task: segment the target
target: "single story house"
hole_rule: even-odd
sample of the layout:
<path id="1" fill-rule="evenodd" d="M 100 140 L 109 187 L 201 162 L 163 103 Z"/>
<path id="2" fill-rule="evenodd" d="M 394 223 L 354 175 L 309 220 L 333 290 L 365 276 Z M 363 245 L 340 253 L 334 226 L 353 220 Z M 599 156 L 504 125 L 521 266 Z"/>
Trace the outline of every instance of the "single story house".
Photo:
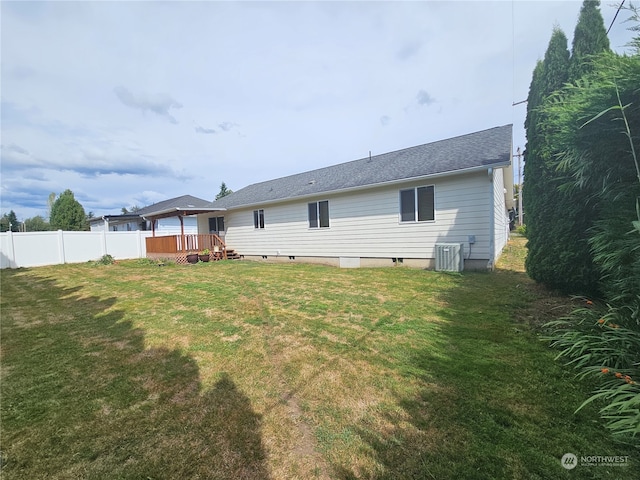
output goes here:
<path id="1" fill-rule="evenodd" d="M 147 230 L 147 222 L 136 213 L 127 213 L 129 214 L 108 215 L 104 215 L 97 217 L 93 217 L 88 220 L 91 231 L 111 231 L 115 232 L 122 231 L 130 231 Z"/>
<path id="2" fill-rule="evenodd" d="M 176 216 L 152 218 L 150 214 L 166 211 L 173 211 L 182 209 L 206 207 L 210 206 L 211 202 L 191 195 L 184 195 L 156 203 L 139 209 L 135 212 L 116 215 L 105 215 L 93 218 L 89 222 L 91 231 L 121 231 L 154 230 L 161 235 L 170 235 L 183 233 L 188 234 L 198 234 L 197 216 L 185 216 L 182 221 Z"/>
<path id="3" fill-rule="evenodd" d="M 460 260 L 460 268 L 492 269 L 507 242 L 509 233 L 509 211 L 514 208 L 512 158 L 512 124 L 486 130 L 250 185 L 209 204 L 211 211 L 199 213 L 200 232 L 217 232 L 226 243 L 245 258 L 263 260 L 316 262 L 346 267 L 403 265 L 434 269 L 440 256 L 453 250 Z"/>

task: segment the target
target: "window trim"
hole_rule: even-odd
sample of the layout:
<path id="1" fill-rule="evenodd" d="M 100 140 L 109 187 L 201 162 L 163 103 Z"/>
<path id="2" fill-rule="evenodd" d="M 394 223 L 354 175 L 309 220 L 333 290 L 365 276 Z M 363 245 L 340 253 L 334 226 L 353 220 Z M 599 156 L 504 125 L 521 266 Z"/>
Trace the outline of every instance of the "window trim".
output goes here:
<path id="1" fill-rule="evenodd" d="M 330 228 L 331 221 L 330 220 L 330 213 L 329 200 L 321 200 L 313 202 L 308 202 L 307 206 L 308 220 L 308 229 L 313 230 L 327 229 Z M 321 204 L 326 204 L 326 225 L 323 225 L 323 217 L 321 208 Z M 313 218 L 311 217 L 312 211 L 315 215 Z M 312 223 L 312 219 L 315 224 L 314 226 Z"/>
<path id="2" fill-rule="evenodd" d="M 399 213 L 398 215 L 400 224 L 425 223 L 432 223 L 436 221 L 436 200 L 435 184 L 425 185 L 402 189 L 399 190 L 398 200 L 399 202 Z M 419 189 L 431 189 L 432 193 L 432 218 L 423 220 L 418 219 L 420 215 L 419 202 Z M 402 198 L 403 192 L 412 192 L 414 204 L 413 207 L 413 219 L 407 220 L 403 220 L 403 213 L 410 213 L 408 212 L 403 212 L 403 202 Z"/>
<path id="3" fill-rule="evenodd" d="M 265 228 L 265 220 L 264 209 L 256 209 L 258 210 L 253 210 L 254 228 L 256 230 L 261 230 Z"/>

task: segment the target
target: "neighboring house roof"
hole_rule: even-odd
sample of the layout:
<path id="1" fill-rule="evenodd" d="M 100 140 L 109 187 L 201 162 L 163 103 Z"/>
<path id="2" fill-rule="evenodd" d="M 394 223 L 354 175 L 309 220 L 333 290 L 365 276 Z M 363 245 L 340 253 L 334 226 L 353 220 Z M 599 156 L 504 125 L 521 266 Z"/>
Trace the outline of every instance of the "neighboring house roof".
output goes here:
<path id="1" fill-rule="evenodd" d="M 189 195 L 178 197 L 154 204 L 137 211 L 142 217 L 150 219 L 157 219 L 176 216 L 186 216 L 204 213 L 212 213 L 225 209 L 218 207 L 213 207 L 211 202 Z"/>
<path id="2" fill-rule="evenodd" d="M 362 188 L 438 175 L 460 173 L 481 169 L 511 165 L 512 133 L 512 125 L 505 125 L 478 132 L 387 153 L 251 185 L 213 202 L 211 206 L 219 208 L 233 208 L 273 202 L 331 192 Z"/>
<path id="3" fill-rule="evenodd" d="M 143 216 L 150 213 L 172 209 L 180 209 L 210 207 L 212 202 L 200 198 L 189 195 L 184 195 L 182 196 L 173 198 L 156 203 L 139 209 L 136 213 Z"/>
<path id="4" fill-rule="evenodd" d="M 144 217 L 162 218 L 180 215 L 191 215 L 199 213 L 203 213 L 219 211 L 221 208 L 213 208 L 211 202 L 200 198 L 189 195 L 172 198 L 141 208 L 134 213 L 130 213 L 119 215 L 106 215 L 94 218 L 89 221 L 93 223 L 106 220 L 112 222 L 122 223 L 128 221 L 134 221 Z"/>
<path id="5" fill-rule="evenodd" d="M 124 223 L 131 222 L 135 222 L 140 220 L 140 215 L 136 213 L 129 213 L 131 214 L 109 215 L 103 215 L 98 217 L 94 217 L 88 220 L 90 224 L 103 222 L 105 219 L 110 222 Z"/>

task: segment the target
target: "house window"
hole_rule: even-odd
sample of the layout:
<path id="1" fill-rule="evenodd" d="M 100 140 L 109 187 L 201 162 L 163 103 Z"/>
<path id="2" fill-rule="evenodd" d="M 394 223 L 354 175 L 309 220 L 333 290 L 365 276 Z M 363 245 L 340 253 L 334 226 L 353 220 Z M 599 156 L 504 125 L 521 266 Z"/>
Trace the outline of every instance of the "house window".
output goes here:
<path id="1" fill-rule="evenodd" d="M 253 211 L 254 219 L 254 227 L 257 229 L 264 229 L 265 222 L 264 221 L 264 211 L 265 210 L 261 209 L 259 210 L 255 210 Z"/>
<path id="2" fill-rule="evenodd" d="M 214 218 L 209 218 L 209 233 L 216 233 L 223 232 L 224 230 L 224 217 L 212 217 Z"/>
<path id="3" fill-rule="evenodd" d="M 328 201 L 321 201 L 319 202 L 313 202 L 308 204 L 309 228 L 329 228 L 329 205 Z"/>
<path id="4" fill-rule="evenodd" d="M 433 221 L 435 218 L 434 186 L 428 186 L 402 190 L 400 192 L 400 218 L 401 222 L 412 222 Z"/>

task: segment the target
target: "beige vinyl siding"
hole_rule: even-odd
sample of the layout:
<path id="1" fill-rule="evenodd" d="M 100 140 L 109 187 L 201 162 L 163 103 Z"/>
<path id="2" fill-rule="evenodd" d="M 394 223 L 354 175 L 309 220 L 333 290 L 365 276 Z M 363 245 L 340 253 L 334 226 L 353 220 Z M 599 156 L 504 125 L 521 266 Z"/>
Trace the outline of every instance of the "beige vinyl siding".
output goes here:
<path id="1" fill-rule="evenodd" d="M 264 206 L 265 228 L 256 230 L 253 224 L 253 210 L 258 207 L 228 211 L 225 215 L 227 245 L 244 255 L 394 258 L 433 258 L 435 245 L 439 242 L 459 242 L 465 244 L 465 259 L 468 255 L 468 235 L 476 235 L 476 241 L 471 250 L 471 259 L 489 259 L 489 229 L 490 177 L 485 172 L 454 176 L 419 182 L 400 184 L 341 194 L 327 195 Z M 424 222 L 400 222 L 399 193 L 401 189 L 434 185 L 435 193 L 435 220 Z M 308 202 L 329 200 L 330 228 L 308 228 Z"/>

